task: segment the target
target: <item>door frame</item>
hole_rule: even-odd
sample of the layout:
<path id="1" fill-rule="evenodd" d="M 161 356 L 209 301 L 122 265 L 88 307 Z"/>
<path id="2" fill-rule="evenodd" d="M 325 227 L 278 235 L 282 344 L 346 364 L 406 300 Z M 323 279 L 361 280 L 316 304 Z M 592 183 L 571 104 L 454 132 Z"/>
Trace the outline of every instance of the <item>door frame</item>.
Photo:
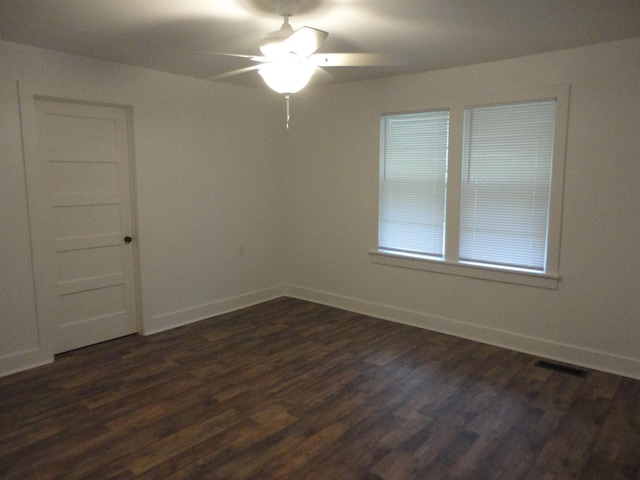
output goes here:
<path id="1" fill-rule="evenodd" d="M 31 266 L 35 295 L 36 318 L 38 330 L 38 344 L 39 356 L 44 363 L 54 361 L 55 349 L 55 326 L 44 310 L 46 303 L 45 296 L 48 287 L 45 280 L 36 274 L 50 261 L 45 253 L 46 247 L 39 245 L 46 237 L 48 225 L 35 224 L 33 220 L 34 213 L 32 204 L 33 196 L 38 194 L 39 187 L 28 180 L 35 177 L 28 172 L 37 164 L 36 159 L 38 154 L 36 102 L 42 100 L 117 108 L 124 110 L 126 116 L 127 128 L 129 183 L 132 235 L 137 240 L 133 243 L 135 319 L 137 333 L 143 333 L 143 317 L 141 289 L 140 239 L 138 219 L 136 167 L 134 145 L 133 103 L 123 103 L 118 95 L 109 92 L 84 90 L 68 86 L 60 86 L 28 81 L 18 81 L 18 88 L 23 150 L 23 161 L 25 170 L 31 254 Z"/>

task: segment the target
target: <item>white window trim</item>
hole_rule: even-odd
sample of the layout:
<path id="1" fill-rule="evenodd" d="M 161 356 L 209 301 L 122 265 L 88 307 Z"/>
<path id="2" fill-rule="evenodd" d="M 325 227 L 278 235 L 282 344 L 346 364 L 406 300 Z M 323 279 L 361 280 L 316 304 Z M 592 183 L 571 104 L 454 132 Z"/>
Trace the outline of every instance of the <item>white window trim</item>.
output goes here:
<path id="1" fill-rule="evenodd" d="M 393 252 L 376 249 L 369 250 L 370 260 L 375 264 L 420 270 L 443 274 L 447 274 L 492 281 L 552 289 L 557 289 L 560 277 L 556 275 L 501 269 L 484 266 L 436 260 L 416 255 L 411 256 L 398 254 Z"/>
<path id="2" fill-rule="evenodd" d="M 568 124 L 570 86 L 565 84 L 531 89 L 487 93 L 450 99 L 439 99 L 413 103 L 410 107 L 405 105 L 380 112 L 380 115 L 393 111 L 423 111 L 447 108 L 450 113 L 449 154 L 449 167 L 448 174 L 445 245 L 445 258 L 442 260 L 419 255 L 405 254 L 374 248 L 369 251 L 370 260 L 376 264 L 429 271 L 439 273 L 544 288 L 557 289 L 560 278 L 559 271 L 559 262 L 566 148 Z M 554 147 L 547 247 L 546 271 L 542 273 L 524 270 L 500 268 L 460 262 L 458 257 L 462 162 L 463 126 L 464 110 L 469 107 L 549 100 L 556 100 L 556 122 L 554 136 Z"/>

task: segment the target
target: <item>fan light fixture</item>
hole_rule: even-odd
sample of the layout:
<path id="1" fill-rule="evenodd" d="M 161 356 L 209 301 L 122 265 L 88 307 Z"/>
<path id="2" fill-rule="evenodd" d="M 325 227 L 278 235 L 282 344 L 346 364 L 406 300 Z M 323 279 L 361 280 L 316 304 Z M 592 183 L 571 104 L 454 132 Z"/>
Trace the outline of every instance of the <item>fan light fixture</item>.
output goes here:
<path id="1" fill-rule="evenodd" d="M 306 62 L 295 59 L 278 59 L 270 63 L 266 63 L 259 68 L 258 72 L 268 86 L 277 93 L 286 94 L 292 94 L 297 92 L 304 88 L 309 82 L 315 71 L 315 67 Z"/>
<path id="2" fill-rule="evenodd" d="M 269 88 L 285 96 L 287 111 L 287 129 L 289 126 L 290 115 L 289 106 L 290 95 L 299 92 L 307 85 L 316 70 L 323 70 L 329 67 L 367 67 L 405 65 L 409 62 L 407 56 L 379 53 L 316 53 L 328 36 L 328 32 L 307 26 L 294 31 L 289 22 L 290 17 L 296 14 L 302 0 L 271 0 L 277 12 L 283 19 L 283 24 L 279 30 L 266 34 L 258 44 L 262 55 L 210 52 L 201 52 L 206 54 L 249 59 L 257 64 L 216 75 L 212 80 L 222 80 L 240 74 L 257 71 Z"/>
<path id="3" fill-rule="evenodd" d="M 258 44 L 262 56 L 230 53 L 205 52 L 209 54 L 243 58 L 259 63 L 217 75 L 212 80 L 220 80 L 243 73 L 257 71 L 272 90 L 287 95 L 298 92 L 306 86 L 317 69 L 323 70 L 329 67 L 367 67 L 401 65 L 407 64 L 408 60 L 405 56 L 389 54 L 371 53 L 316 53 L 328 36 L 328 32 L 307 26 L 294 30 L 290 24 L 290 18 L 297 13 L 301 0 L 271 0 L 277 13 L 284 19 L 280 29 L 266 34 Z"/>

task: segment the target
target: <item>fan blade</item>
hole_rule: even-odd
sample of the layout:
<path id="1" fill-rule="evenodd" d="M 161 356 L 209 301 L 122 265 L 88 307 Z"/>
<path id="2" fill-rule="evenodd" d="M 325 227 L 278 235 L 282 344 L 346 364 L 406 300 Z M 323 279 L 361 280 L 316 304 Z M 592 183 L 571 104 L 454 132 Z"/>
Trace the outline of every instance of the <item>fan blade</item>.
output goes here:
<path id="1" fill-rule="evenodd" d="M 328 32 L 305 26 L 296 31 L 283 41 L 283 51 L 301 56 L 305 58 L 313 54 L 321 45 L 328 36 Z"/>
<path id="2" fill-rule="evenodd" d="M 266 57 L 255 55 L 248 55 L 227 53 L 223 53 L 207 51 L 184 49 L 176 49 L 163 47 L 164 50 L 183 53 L 192 53 L 208 55 L 217 56 L 225 56 L 230 57 L 243 58 L 258 62 L 266 62 L 272 60 Z"/>
<path id="3" fill-rule="evenodd" d="M 211 80 L 221 80 L 233 76 L 252 71 L 257 70 L 264 66 L 260 64 L 258 65 L 254 65 L 240 69 L 238 69 L 231 71 L 212 77 Z"/>
<path id="4" fill-rule="evenodd" d="M 409 63 L 408 57 L 401 55 L 373 53 L 329 53 L 327 54 L 315 54 L 310 56 L 309 59 L 314 65 L 325 67 L 342 66 L 388 66 L 405 65 Z"/>

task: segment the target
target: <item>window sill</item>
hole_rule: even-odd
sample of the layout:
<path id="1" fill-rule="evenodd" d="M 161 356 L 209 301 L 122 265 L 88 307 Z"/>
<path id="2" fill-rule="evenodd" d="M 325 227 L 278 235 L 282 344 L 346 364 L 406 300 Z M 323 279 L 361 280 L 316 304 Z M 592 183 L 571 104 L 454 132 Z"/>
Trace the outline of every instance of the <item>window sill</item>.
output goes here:
<path id="1" fill-rule="evenodd" d="M 383 250 L 374 249 L 369 252 L 371 262 L 376 264 L 421 270 L 444 274 L 453 275 L 499 282 L 551 289 L 557 289 L 560 277 L 556 275 L 512 270 L 504 270 L 482 266 L 453 263 L 412 255 L 405 255 L 388 252 Z"/>

